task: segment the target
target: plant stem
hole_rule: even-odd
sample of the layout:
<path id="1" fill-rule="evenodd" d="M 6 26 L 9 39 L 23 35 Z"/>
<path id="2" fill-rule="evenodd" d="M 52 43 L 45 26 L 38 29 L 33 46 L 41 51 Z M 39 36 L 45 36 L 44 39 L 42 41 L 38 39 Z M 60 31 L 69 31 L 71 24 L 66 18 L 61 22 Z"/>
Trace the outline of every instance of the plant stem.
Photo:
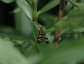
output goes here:
<path id="1" fill-rule="evenodd" d="M 32 26 L 33 30 L 33 36 L 35 44 L 35 49 L 36 47 L 37 52 L 40 52 L 37 44 L 37 39 L 34 32 L 35 32 L 34 29 L 34 23 L 32 24 L 33 28 Z"/>
<path id="2" fill-rule="evenodd" d="M 58 15 L 58 21 L 59 21 L 63 18 L 64 12 L 65 0 L 60 0 L 60 3 Z"/>
<path id="3" fill-rule="evenodd" d="M 38 17 L 37 8 L 37 0 L 32 0 L 32 11 L 33 21 L 36 22 L 38 21 Z"/>
<path id="4" fill-rule="evenodd" d="M 64 13 L 65 0 L 60 0 L 60 3 L 58 15 L 58 21 L 62 20 Z M 55 32 L 54 39 L 54 46 L 57 47 L 58 47 L 58 43 L 60 31 L 60 30 L 59 26 Z"/>
<path id="5" fill-rule="evenodd" d="M 33 21 L 32 24 L 33 32 L 33 36 L 35 44 L 35 47 L 37 51 L 38 53 L 39 51 L 37 43 L 37 40 L 35 35 L 34 26 L 34 22 L 37 22 L 38 20 L 37 7 L 37 0 L 32 0 L 32 17 Z"/>

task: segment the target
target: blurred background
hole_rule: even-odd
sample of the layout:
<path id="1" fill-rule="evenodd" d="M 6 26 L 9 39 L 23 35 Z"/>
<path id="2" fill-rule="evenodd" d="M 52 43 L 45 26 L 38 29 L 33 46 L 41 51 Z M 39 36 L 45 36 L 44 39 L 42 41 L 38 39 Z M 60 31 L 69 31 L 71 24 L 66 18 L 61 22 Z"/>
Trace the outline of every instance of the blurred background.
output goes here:
<path id="1" fill-rule="evenodd" d="M 0 59 L 1 64 L 84 64 L 84 21 L 84 0 L 69 0 L 69 2 L 65 1 L 64 16 L 62 22 L 57 22 L 59 8 L 60 0 L 38 0 L 37 5 L 37 11 L 39 12 L 40 9 L 40 14 L 38 18 L 38 24 L 33 27 L 32 26 L 32 15 L 31 0 L 0 0 Z M 39 24 L 43 26 L 45 29 L 45 31 L 49 41 L 49 44 L 37 43 L 37 47 L 36 47 L 35 43 L 35 39 L 37 39 L 39 35 L 37 26 L 39 26 Z M 54 33 L 59 26 L 61 30 L 60 29 L 59 46 L 58 48 L 54 48 L 53 41 L 54 43 Z M 37 53 L 37 48 L 38 48 L 40 52 L 41 53 Z M 6 37 L 4 38 L 2 38 L 1 35 L 4 36 Z M 11 36 L 7 34 L 12 34 L 12 36 Z M 32 32 L 34 32 L 34 34 L 32 35 Z M 35 35 L 35 38 L 33 37 L 32 36 Z M 35 29 L 35 31 L 32 30 Z M 3 34 L 5 35 L 2 35 Z M 21 35 L 23 36 L 20 36 Z M 28 37 L 25 37 L 26 36 Z"/>
<path id="2" fill-rule="evenodd" d="M 22 34 L 26 35 L 31 34 L 32 30 L 31 23 L 30 21 L 24 13 L 17 5 L 15 1 L 11 1 L 10 3 L 6 3 L 6 2 L 2 0 L 1 2 L 0 0 L 0 32 L 11 33 L 15 33 Z M 49 11 L 45 14 L 40 16 L 41 19 L 39 19 L 39 23 L 45 26 L 47 27 L 45 28 L 48 28 L 54 24 L 54 21 L 56 21 L 55 17 L 56 18 L 55 16 L 59 13 L 58 12 L 59 5 L 55 7 Z M 40 0 L 38 4 L 39 6 L 38 5 L 38 10 L 40 10 L 43 6 L 47 4 L 48 1 L 49 3 L 49 0 Z M 52 15 L 51 19 L 50 16 L 48 19 L 48 14 L 51 15 Z M 50 21 L 53 20 L 52 22 Z"/>

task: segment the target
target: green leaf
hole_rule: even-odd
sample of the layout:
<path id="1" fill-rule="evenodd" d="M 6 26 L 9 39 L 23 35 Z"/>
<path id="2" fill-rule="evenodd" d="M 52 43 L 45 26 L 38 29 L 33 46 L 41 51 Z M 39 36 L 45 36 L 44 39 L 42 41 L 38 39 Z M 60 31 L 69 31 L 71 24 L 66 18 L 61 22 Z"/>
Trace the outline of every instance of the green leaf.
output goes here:
<path id="1" fill-rule="evenodd" d="M 46 12 L 58 5 L 60 2 L 60 0 L 52 0 L 46 4 L 42 9 L 38 11 L 38 14 L 41 14 Z"/>
<path id="2" fill-rule="evenodd" d="M 1 59 L 0 63 L 3 64 L 28 64 L 28 60 L 15 48 L 11 41 L 10 41 L 3 39 L 0 38 L 0 53 L 1 51 L 0 56 L 0 61 Z"/>
<path id="3" fill-rule="evenodd" d="M 15 48 L 19 49 L 17 50 L 20 51 L 24 56 L 29 57 L 31 55 L 36 54 L 36 50 L 34 42 L 32 37 L 28 36 L 30 37 L 27 37 L 25 36 L 12 34 L 0 33 L 0 38 L 2 38 L 2 39 L 11 41 L 11 43 L 13 43 Z M 20 45 L 22 46 L 17 46 Z"/>
<path id="4" fill-rule="evenodd" d="M 17 0 L 17 2 L 19 6 L 20 7 L 18 7 L 13 11 L 15 14 L 15 20 L 16 24 L 15 22 L 16 29 L 18 33 L 20 32 L 25 35 L 27 36 L 27 35 L 31 34 L 32 30 L 31 24 L 32 18 L 32 12 L 30 8 L 32 7 L 28 7 L 28 5 L 31 6 L 24 0 L 20 0 L 20 3 L 19 0 Z"/>
<path id="5" fill-rule="evenodd" d="M 25 0 L 27 1 L 31 4 L 32 4 L 31 0 Z"/>
<path id="6" fill-rule="evenodd" d="M 73 30 L 73 28 L 84 27 L 84 21 L 83 23 L 84 20 L 83 15 L 84 17 L 84 12 L 83 14 L 84 8 L 84 4 L 77 4 L 78 6 L 79 7 L 75 8 L 68 13 L 67 16 L 64 17 L 64 19 L 56 24 L 58 26 L 62 29 L 72 28 Z"/>
<path id="7" fill-rule="evenodd" d="M 49 14 L 43 14 L 39 16 L 39 18 L 45 27 L 50 28 L 52 28 L 54 25 L 55 27 L 55 25 L 57 21 L 57 17 L 55 15 Z"/>
<path id="8" fill-rule="evenodd" d="M 84 4 L 84 0 L 80 0 L 82 1 L 80 2 Z"/>
<path id="9" fill-rule="evenodd" d="M 25 35 L 27 36 L 27 35 L 31 34 L 32 30 L 31 21 L 22 10 L 18 7 L 12 12 L 14 13 L 15 21 L 15 28 L 18 33 L 20 34 L 21 33 Z M 20 32 L 20 33 L 19 33 L 19 32 Z"/>
<path id="10" fill-rule="evenodd" d="M 35 64 L 41 61 L 42 59 L 41 55 L 42 56 L 41 54 L 35 54 L 34 52 L 34 54 L 29 56 L 28 58 L 24 56 L 24 55 L 20 53 L 18 49 L 14 47 L 14 45 L 11 41 L 4 39 L 0 38 L 0 53 L 1 51 L 0 56 L 0 61 L 1 59 L 0 64 Z M 28 53 L 28 54 L 33 51 L 30 51 L 32 50 L 28 51 L 27 50 L 26 54 Z M 32 47 L 28 44 L 30 47 L 26 50 L 32 49 L 30 48 Z M 25 54 L 25 49 L 24 52 Z M 26 43 L 25 45 L 27 45 Z"/>
<path id="11" fill-rule="evenodd" d="M 77 0 L 66 0 L 68 1 L 65 7 L 65 14 L 66 14 L 70 11 L 75 7 L 79 7 L 74 3 L 77 3 Z"/>
<path id="12" fill-rule="evenodd" d="M 31 34 L 32 30 L 31 21 L 24 13 L 23 10 L 20 14 L 20 24 L 21 28 L 20 26 L 21 31 L 24 35 L 28 35 Z M 18 21 L 17 20 L 17 22 L 18 22 Z"/>
<path id="13" fill-rule="evenodd" d="M 72 8 L 73 6 L 69 1 L 65 7 L 65 10 L 64 8 L 66 15 Z"/>
<path id="14" fill-rule="evenodd" d="M 79 62 L 84 61 L 84 50 L 83 52 L 84 48 L 84 36 L 82 36 L 77 39 L 74 39 L 70 40 L 72 39 L 67 39 L 61 42 L 61 44 L 59 44 L 59 47 L 54 49 L 50 49 L 45 52 L 47 53 L 44 53 L 45 57 L 45 59 L 43 60 L 44 61 L 39 64 L 77 64 Z"/>
<path id="15" fill-rule="evenodd" d="M 32 10 L 30 4 L 25 0 L 16 0 L 17 5 L 21 8 L 28 17 L 31 21 L 32 19 Z"/>
<path id="16" fill-rule="evenodd" d="M 0 0 L 6 3 L 10 3 L 14 1 L 15 0 Z"/>

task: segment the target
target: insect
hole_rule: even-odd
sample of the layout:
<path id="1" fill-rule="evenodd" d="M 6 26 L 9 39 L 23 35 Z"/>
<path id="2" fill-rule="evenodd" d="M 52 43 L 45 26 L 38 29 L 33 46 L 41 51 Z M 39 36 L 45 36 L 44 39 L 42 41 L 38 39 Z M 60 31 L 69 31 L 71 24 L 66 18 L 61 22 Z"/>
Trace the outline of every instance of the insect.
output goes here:
<path id="1" fill-rule="evenodd" d="M 40 27 L 38 39 L 38 42 L 41 43 L 42 42 L 48 44 L 49 42 L 47 37 L 42 27 Z"/>

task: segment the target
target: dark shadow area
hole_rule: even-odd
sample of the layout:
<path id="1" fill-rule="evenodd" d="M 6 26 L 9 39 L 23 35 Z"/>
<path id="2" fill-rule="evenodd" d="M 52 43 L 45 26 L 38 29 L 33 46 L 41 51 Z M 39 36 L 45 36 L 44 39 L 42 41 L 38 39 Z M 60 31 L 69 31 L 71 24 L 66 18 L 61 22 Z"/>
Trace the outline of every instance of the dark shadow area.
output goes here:
<path id="1" fill-rule="evenodd" d="M 11 13 L 15 8 L 15 2 L 13 2 L 9 4 L 5 3 L 1 1 L 0 2 L 0 26 L 9 26 L 14 28 L 14 23 L 15 25 L 14 21 L 14 17 L 13 13 Z"/>
<path id="2" fill-rule="evenodd" d="M 81 61 L 76 63 L 77 64 L 84 64 L 84 60 Z"/>

